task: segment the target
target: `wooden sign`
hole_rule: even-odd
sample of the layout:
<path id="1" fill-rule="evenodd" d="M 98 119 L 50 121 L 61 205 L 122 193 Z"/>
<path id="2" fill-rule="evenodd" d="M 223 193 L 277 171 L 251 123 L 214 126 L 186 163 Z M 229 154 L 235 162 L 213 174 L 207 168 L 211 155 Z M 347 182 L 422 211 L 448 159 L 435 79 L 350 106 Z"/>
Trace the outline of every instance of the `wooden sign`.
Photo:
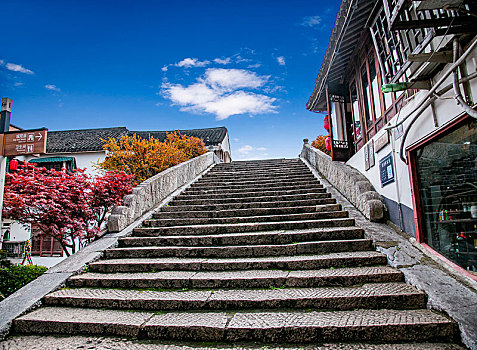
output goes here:
<path id="1" fill-rule="evenodd" d="M 376 146 L 375 144 L 376 152 L 378 152 L 382 149 L 388 144 L 389 144 L 389 134 L 386 130 L 385 133 L 376 140 Z"/>
<path id="2" fill-rule="evenodd" d="M 4 149 L 3 156 L 14 156 L 46 153 L 47 129 L 38 129 L 36 130 L 26 130 L 10 132 L 4 134 L 4 143 L 3 141 Z"/>

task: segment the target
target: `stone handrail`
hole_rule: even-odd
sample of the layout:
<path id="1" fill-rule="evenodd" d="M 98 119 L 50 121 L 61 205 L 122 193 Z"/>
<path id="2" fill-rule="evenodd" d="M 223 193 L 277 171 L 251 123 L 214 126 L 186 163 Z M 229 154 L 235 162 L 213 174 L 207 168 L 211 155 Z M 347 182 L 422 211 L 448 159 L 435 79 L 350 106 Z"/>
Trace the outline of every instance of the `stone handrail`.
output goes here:
<path id="1" fill-rule="evenodd" d="M 357 170 L 347 165 L 340 162 L 332 161 L 331 157 L 319 150 L 311 146 L 305 138 L 303 148 L 300 157 L 307 160 L 313 168 L 314 168 L 356 207 L 368 220 L 377 221 L 383 219 L 385 208 L 380 196 L 366 177 Z"/>
<path id="2" fill-rule="evenodd" d="M 213 152 L 209 152 L 200 156 L 194 158 L 170 168 L 146 180 L 133 188 L 132 193 L 124 197 L 124 205 L 115 207 L 108 219 L 107 226 L 109 232 L 119 232 L 146 212 L 158 205 L 161 201 L 178 188 L 192 180 L 212 165 L 221 162 Z"/>

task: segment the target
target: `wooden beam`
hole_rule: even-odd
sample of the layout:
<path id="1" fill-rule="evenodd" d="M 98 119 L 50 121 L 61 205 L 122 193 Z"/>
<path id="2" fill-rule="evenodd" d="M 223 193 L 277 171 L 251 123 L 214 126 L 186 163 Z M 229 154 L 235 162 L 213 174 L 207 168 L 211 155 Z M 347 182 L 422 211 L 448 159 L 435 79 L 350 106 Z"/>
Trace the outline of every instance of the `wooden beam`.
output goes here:
<path id="1" fill-rule="evenodd" d="M 416 54 L 409 54 L 407 58 L 409 61 L 418 62 L 432 62 L 445 63 L 449 63 L 453 62 L 453 56 L 452 51 L 443 51 L 441 52 L 422 53 Z"/>
<path id="2" fill-rule="evenodd" d="M 419 11 L 425 10 L 429 10 L 442 9 L 446 6 L 457 7 L 463 3 L 463 0 L 421 0 L 419 5 L 415 8 Z"/>
<path id="3" fill-rule="evenodd" d="M 426 28 L 430 28 L 447 27 L 451 25 L 464 25 L 471 24 L 475 23 L 475 18 L 468 16 L 460 16 L 453 18 L 454 17 L 432 19 L 403 21 L 395 22 L 392 29 L 395 30 L 415 29 Z"/>

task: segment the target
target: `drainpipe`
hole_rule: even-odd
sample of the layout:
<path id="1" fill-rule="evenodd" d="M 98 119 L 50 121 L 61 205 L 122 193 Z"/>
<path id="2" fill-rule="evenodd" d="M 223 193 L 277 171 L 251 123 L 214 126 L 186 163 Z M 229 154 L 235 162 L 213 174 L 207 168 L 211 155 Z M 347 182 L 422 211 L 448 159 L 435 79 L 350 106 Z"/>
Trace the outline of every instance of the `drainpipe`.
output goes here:
<path id="1" fill-rule="evenodd" d="M 467 104 L 463 98 L 460 89 L 459 84 L 458 69 L 453 70 L 453 88 L 455 95 L 455 99 L 457 100 L 457 104 L 461 106 L 464 111 L 472 117 L 477 119 L 477 111 Z M 458 60 L 459 52 L 459 40 L 456 36 L 453 41 L 453 59 L 455 63 Z"/>

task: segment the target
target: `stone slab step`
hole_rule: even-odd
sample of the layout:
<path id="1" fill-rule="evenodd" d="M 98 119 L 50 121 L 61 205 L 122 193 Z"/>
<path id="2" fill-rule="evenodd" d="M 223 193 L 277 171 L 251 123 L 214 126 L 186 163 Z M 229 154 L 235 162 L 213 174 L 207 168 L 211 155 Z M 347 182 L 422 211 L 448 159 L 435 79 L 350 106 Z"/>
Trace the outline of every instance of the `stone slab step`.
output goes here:
<path id="1" fill-rule="evenodd" d="M 34 334 L 54 333 L 59 334 L 83 334 L 116 335 L 139 338 L 206 341 L 230 341 L 251 340 L 265 342 L 303 343 L 333 341 L 374 341 L 378 338 L 381 342 L 418 341 L 448 341 L 455 337 L 456 326 L 450 319 L 429 310 L 368 310 L 308 312 L 299 311 L 287 312 L 244 312 L 228 314 L 224 312 L 169 312 L 157 314 L 150 312 L 132 312 L 128 311 L 54 307 L 44 307 L 16 319 L 14 323 L 15 331 L 19 333 Z"/>
<path id="2" fill-rule="evenodd" d="M 262 290 L 229 290 L 207 291 L 198 290 L 177 292 L 173 291 L 149 291 L 106 289 L 64 289 L 51 293 L 44 298 L 44 303 L 49 306 L 57 306 L 83 308 L 101 308 L 135 310 L 226 310 L 259 309 L 283 309 L 287 308 L 347 310 L 360 309 L 409 309 L 426 308 L 426 294 L 404 283 L 376 283 L 353 287 L 306 288 Z"/>
<path id="3" fill-rule="evenodd" d="M 108 249 L 104 253 L 106 259 L 135 258 L 177 257 L 205 257 L 212 258 L 219 257 L 223 258 L 228 257 L 249 257 L 272 256 L 293 256 L 299 254 L 321 254 L 339 252 L 364 251 L 372 249 L 372 241 L 368 239 L 355 239 L 351 240 L 334 240 L 310 242 L 302 242 L 294 244 L 266 245 L 221 246 L 209 246 L 199 247 L 195 246 L 191 247 L 187 246 L 149 247 L 133 247 Z"/>
<path id="4" fill-rule="evenodd" d="M 143 227 L 168 227 L 173 226 L 196 225 L 227 224 L 232 224 L 258 222 L 274 222 L 283 221 L 306 220 L 344 218 L 348 217 L 348 211 L 329 211 L 327 212 L 301 213 L 280 215 L 245 216 L 239 217 L 203 218 L 182 218 L 160 219 L 155 219 L 145 220 L 143 223 Z"/>
<path id="5" fill-rule="evenodd" d="M 183 200 L 190 199 L 211 199 L 232 197 L 237 198 L 243 198 L 245 201 L 247 197 L 268 196 L 274 196 L 289 195 L 304 194 L 321 193 L 325 193 L 326 189 L 322 188 L 312 187 L 306 187 L 308 188 L 296 189 L 283 189 L 263 190 L 257 189 L 253 191 L 245 192 L 226 191 L 222 192 L 210 193 L 202 192 L 204 193 L 192 193 L 184 192 L 175 198 Z"/>
<path id="6" fill-rule="evenodd" d="M 150 237 L 168 235 L 197 235 L 214 234 L 237 233 L 278 230 L 296 230 L 329 227 L 347 227 L 355 225 L 355 220 L 351 218 L 339 218 L 335 219 L 307 220 L 297 221 L 275 222 L 243 223 L 239 224 L 192 225 L 184 226 L 176 226 L 156 228 L 135 228 L 131 236 L 140 237 Z"/>
<path id="7" fill-rule="evenodd" d="M 290 182 L 307 180 L 310 181 L 317 179 L 311 174 L 305 174 L 289 176 L 280 176 L 258 177 L 253 176 L 246 178 L 242 178 L 238 179 L 234 177 L 226 178 L 221 178 L 213 179 L 204 177 L 199 180 L 201 184 L 214 184 L 218 185 L 237 184 L 248 184 L 269 182 L 278 181 Z"/>
<path id="8" fill-rule="evenodd" d="M 232 193 L 250 192 L 257 191 L 280 191 L 304 189 L 322 189 L 323 185 L 317 182 L 306 182 L 302 183 L 288 183 L 280 185 L 281 184 L 272 183 L 265 186 L 251 186 L 245 187 L 241 185 L 234 187 L 225 187 L 221 188 L 213 187 L 207 187 L 203 188 L 199 187 L 190 187 L 182 193 L 185 194 L 197 194 Z"/>
<path id="9" fill-rule="evenodd" d="M 401 272 L 387 266 L 366 266 L 360 267 L 311 270 L 285 271 L 281 270 L 211 271 L 165 271 L 146 273 L 116 273 L 112 274 L 92 273 L 86 273 L 71 277 L 68 281 L 69 287 L 91 287 L 137 289 L 147 289 L 151 288 L 162 289 L 205 288 L 253 288 L 312 287 L 335 286 L 350 286 L 358 284 L 400 282 L 404 279 Z"/>
<path id="10" fill-rule="evenodd" d="M 188 189 L 195 190 L 199 190 L 203 189 L 208 190 L 216 190 L 218 191 L 230 189 L 257 188 L 282 187 L 304 186 L 311 185 L 320 185 L 320 182 L 316 179 L 306 179 L 304 180 L 299 180 L 291 182 L 287 180 L 274 180 L 254 182 L 235 183 L 231 182 L 223 185 L 212 183 L 204 184 L 200 182 L 200 180 L 192 184 Z"/>
<path id="11" fill-rule="evenodd" d="M 264 208 L 277 207 L 284 207 L 307 206 L 316 205 L 335 204 L 337 199 L 329 197 L 330 198 L 322 198 L 291 201 L 257 202 L 249 202 L 245 203 L 241 202 L 232 203 L 212 204 L 190 205 L 169 205 L 165 206 L 160 209 L 161 212 L 182 211 L 180 212 L 197 211 L 210 211 L 238 209 Z"/>
<path id="12" fill-rule="evenodd" d="M 249 179 L 262 179 L 285 178 L 296 177 L 309 176 L 313 174 L 307 169 L 299 169 L 301 170 L 287 171 L 251 171 L 237 172 L 233 171 L 229 172 L 216 172 L 212 171 L 208 173 L 201 178 L 204 180 L 231 180 L 237 181 Z"/>
<path id="13" fill-rule="evenodd" d="M 350 227 L 326 228 L 311 229 L 291 231 L 280 230 L 274 231 L 239 233 L 218 234 L 210 235 L 191 235 L 169 236 L 145 237 L 125 237 L 119 239 L 119 247 L 126 247 L 163 246 L 175 246 L 179 245 L 186 246 L 221 246 L 226 245 L 231 246 L 236 245 L 259 244 L 288 244 L 307 241 L 328 240 L 338 240 L 364 238 L 364 229 L 352 226 Z"/>
<path id="14" fill-rule="evenodd" d="M 189 211 L 191 212 L 179 211 L 175 212 L 171 211 L 166 212 L 162 211 L 153 214 L 153 219 L 193 218 L 215 218 L 238 217 L 273 215 L 295 214 L 302 213 L 309 213 L 322 212 L 337 211 L 341 210 L 341 204 L 330 204 L 328 205 L 302 206 L 292 207 L 280 207 L 258 208 L 227 210 Z"/>
<path id="15" fill-rule="evenodd" d="M 120 337 L 90 336 L 34 335 L 23 335 L 21 336 L 11 337 L 0 343 L 0 348 L 16 350 L 23 349 L 34 349 L 38 350 L 49 349 L 57 349 L 59 341 L 62 344 L 61 349 L 76 349 L 121 350 L 127 349 L 142 350 L 252 350 L 297 350 L 297 345 L 278 345 L 231 343 L 222 342 L 210 344 L 198 343 L 186 343 L 182 341 L 176 341 L 172 345 L 170 341 L 152 340 L 125 339 Z M 382 344 L 370 343 L 344 343 L 340 342 L 336 343 L 328 343 L 317 345 L 308 345 L 300 344 L 299 349 L 302 350 L 375 350 L 465 350 L 464 348 L 454 343 L 386 343 Z"/>
<path id="16" fill-rule="evenodd" d="M 222 204 L 242 202 L 243 203 L 257 202 L 284 201 L 295 201 L 302 200 L 317 199 L 330 198 L 332 194 L 328 193 L 307 193 L 305 194 L 287 195 L 265 196 L 260 196 L 243 198 L 235 197 L 218 198 L 206 199 L 183 199 L 185 200 L 180 199 L 180 196 L 170 202 L 170 205 L 193 205 L 216 204 Z"/>
<path id="17" fill-rule="evenodd" d="M 385 255 L 376 251 L 359 251 L 357 252 L 332 253 L 317 255 L 285 256 L 275 257 L 262 257 L 252 258 L 248 257 L 236 258 L 179 258 L 175 257 L 148 259 L 141 258 L 137 259 L 119 259 L 101 260 L 89 264 L 89 272 L 112 273 L 118 273 L 170 271 L 220 271 L 243 270 L 268 270 L 272 269 L 289 270 L 310 270 L 334 268 L 381 265 L 385 265 L 388 262 Z"/>

